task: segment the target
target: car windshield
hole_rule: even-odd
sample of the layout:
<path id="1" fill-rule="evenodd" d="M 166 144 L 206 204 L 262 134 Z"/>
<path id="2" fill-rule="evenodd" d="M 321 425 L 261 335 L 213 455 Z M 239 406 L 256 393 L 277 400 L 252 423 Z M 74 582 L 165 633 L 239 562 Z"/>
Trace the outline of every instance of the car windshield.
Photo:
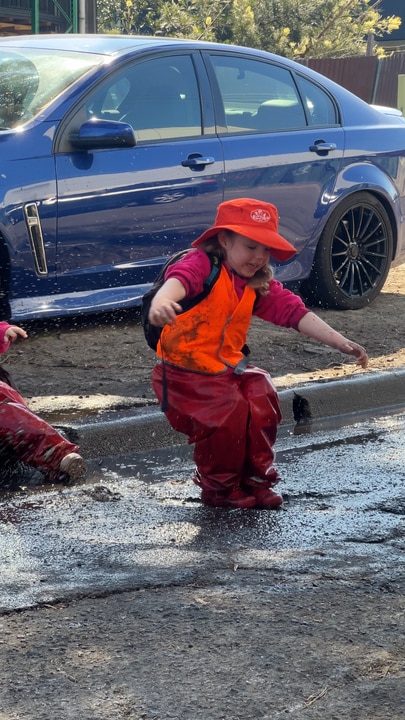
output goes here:
<path id="1" fill-rule="evenodd" d="M 0 52 L 0 130 L 6 130 L 15 128 L 27 122 L 44 109 L 48 104 L 86 72 L 104 61 L 104 57 L 96 54 L 47 50 L 19 49 L 15 52 L 9 49 Z"/>

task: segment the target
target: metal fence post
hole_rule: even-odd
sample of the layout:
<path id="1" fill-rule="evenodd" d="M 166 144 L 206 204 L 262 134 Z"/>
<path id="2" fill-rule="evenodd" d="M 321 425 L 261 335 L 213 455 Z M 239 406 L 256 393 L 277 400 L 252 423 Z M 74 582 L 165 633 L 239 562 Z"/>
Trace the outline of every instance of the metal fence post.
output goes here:
<path id="1" fill-rule="evenodd" d="M 39 34 L 39 0 L 33 0 L 31 8 L 31 22 L 32 30 L 33 34 Z"/>
<path id="2" fill-rule="evenodd" d="M 404 116 L 405 114 L 405 74 L 398 74 L 398 85 L 397 104 L 398 110 L 399 108 Z"/>

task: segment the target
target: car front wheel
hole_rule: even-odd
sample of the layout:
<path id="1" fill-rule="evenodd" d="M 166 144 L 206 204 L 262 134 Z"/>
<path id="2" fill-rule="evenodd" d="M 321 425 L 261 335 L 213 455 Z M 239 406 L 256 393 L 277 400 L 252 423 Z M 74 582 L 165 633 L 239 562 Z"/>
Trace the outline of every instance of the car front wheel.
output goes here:
<path id="1" fill-rule="evenodd" d="M 342 202 L 333 213 L 325 226 L 316 251 L 311 276 L 302 284 L 301 293 L 308 303 L 332 309 L 359 309 L 369 304 L 381 291 L 390 268 L 393 250 L 393 234 L 389 216 L 380 201 L 368 193 L 359 193 Z"/>

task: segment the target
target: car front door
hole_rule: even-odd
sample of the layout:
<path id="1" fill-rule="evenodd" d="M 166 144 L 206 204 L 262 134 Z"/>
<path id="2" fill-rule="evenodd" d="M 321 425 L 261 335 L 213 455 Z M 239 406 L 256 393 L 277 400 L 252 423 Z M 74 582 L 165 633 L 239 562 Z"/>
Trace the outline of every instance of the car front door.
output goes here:
<path id="1" fill-rule="evenodd" d="M 107 290 L 126 286 L 138 286 L 141 295 L 145 284 L 153 280 L 163 259 L 174 251 L 189 245 L 213 220 L 218 203 L 222 201 L 224 167 L 221 143 L 214 133 L 213 110 L 208 97 L 202 105 L 195 62 L 200 62 L 203 76 L 205 72 L 199 56 L 184 53 L 174 56 L 165 55 L 144 60 L 137 60 L 114 72 L 88 94 L 63 125 L 56 143 L 56 163 L 58 219 L 57 274 L 60 291 Z M 129 123 L 134 130 L 136 142 L 135 147 L 102 148 L 91 151 L 78 151 L 69 144 L 69 138 L 80 129 L 80 124 L 91 119 Z"/>

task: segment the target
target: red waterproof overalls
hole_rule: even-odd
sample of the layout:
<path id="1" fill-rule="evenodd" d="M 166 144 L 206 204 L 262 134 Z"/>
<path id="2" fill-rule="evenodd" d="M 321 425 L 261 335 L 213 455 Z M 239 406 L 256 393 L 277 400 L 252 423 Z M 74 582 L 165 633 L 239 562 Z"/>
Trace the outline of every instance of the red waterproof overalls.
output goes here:
<path id="1" fill-rule="evenodd" d="M 195 443 L 194 458 L 197 468 L 194 480 L 204 490 L 231 493 L 234 489 L 247 487 L 252 483 L 260 482 L 265 487 L 272 487 L 279 479 L 273 465 L 277 425 L 282 420 L 277 394 L 268 373 L 251 365 L 244 368 L 245 360 L 241 349 L 245 344 L 256 293 L 247 286 L 240 301 L 234 289 L 232 279 L 223 266 L 220 276 L 207 298 L 193 308 L 179 315 L 175 326 L 164 326 L 157 352 L 164 361 L 168 396 L 168 407 L 165 414 L 174 429 L 187 435 L 190 443 Z M 158 364 L 151 373 L 153 386 L 160 403 L 163 398 L 163 364 Z"/>
<path id="2" fill-rule="evenodd" d="M 0 382 L 0 447 L 11 446 L 19 460 L 38 469 L 51 479 L 56 479 L 59 474 L 60 461 L 68 454 L 79 450 L 78 446 L 68 441 L 51 426 L 30 411 L 27 405 L 19 393 L 4 382 Z"/>

